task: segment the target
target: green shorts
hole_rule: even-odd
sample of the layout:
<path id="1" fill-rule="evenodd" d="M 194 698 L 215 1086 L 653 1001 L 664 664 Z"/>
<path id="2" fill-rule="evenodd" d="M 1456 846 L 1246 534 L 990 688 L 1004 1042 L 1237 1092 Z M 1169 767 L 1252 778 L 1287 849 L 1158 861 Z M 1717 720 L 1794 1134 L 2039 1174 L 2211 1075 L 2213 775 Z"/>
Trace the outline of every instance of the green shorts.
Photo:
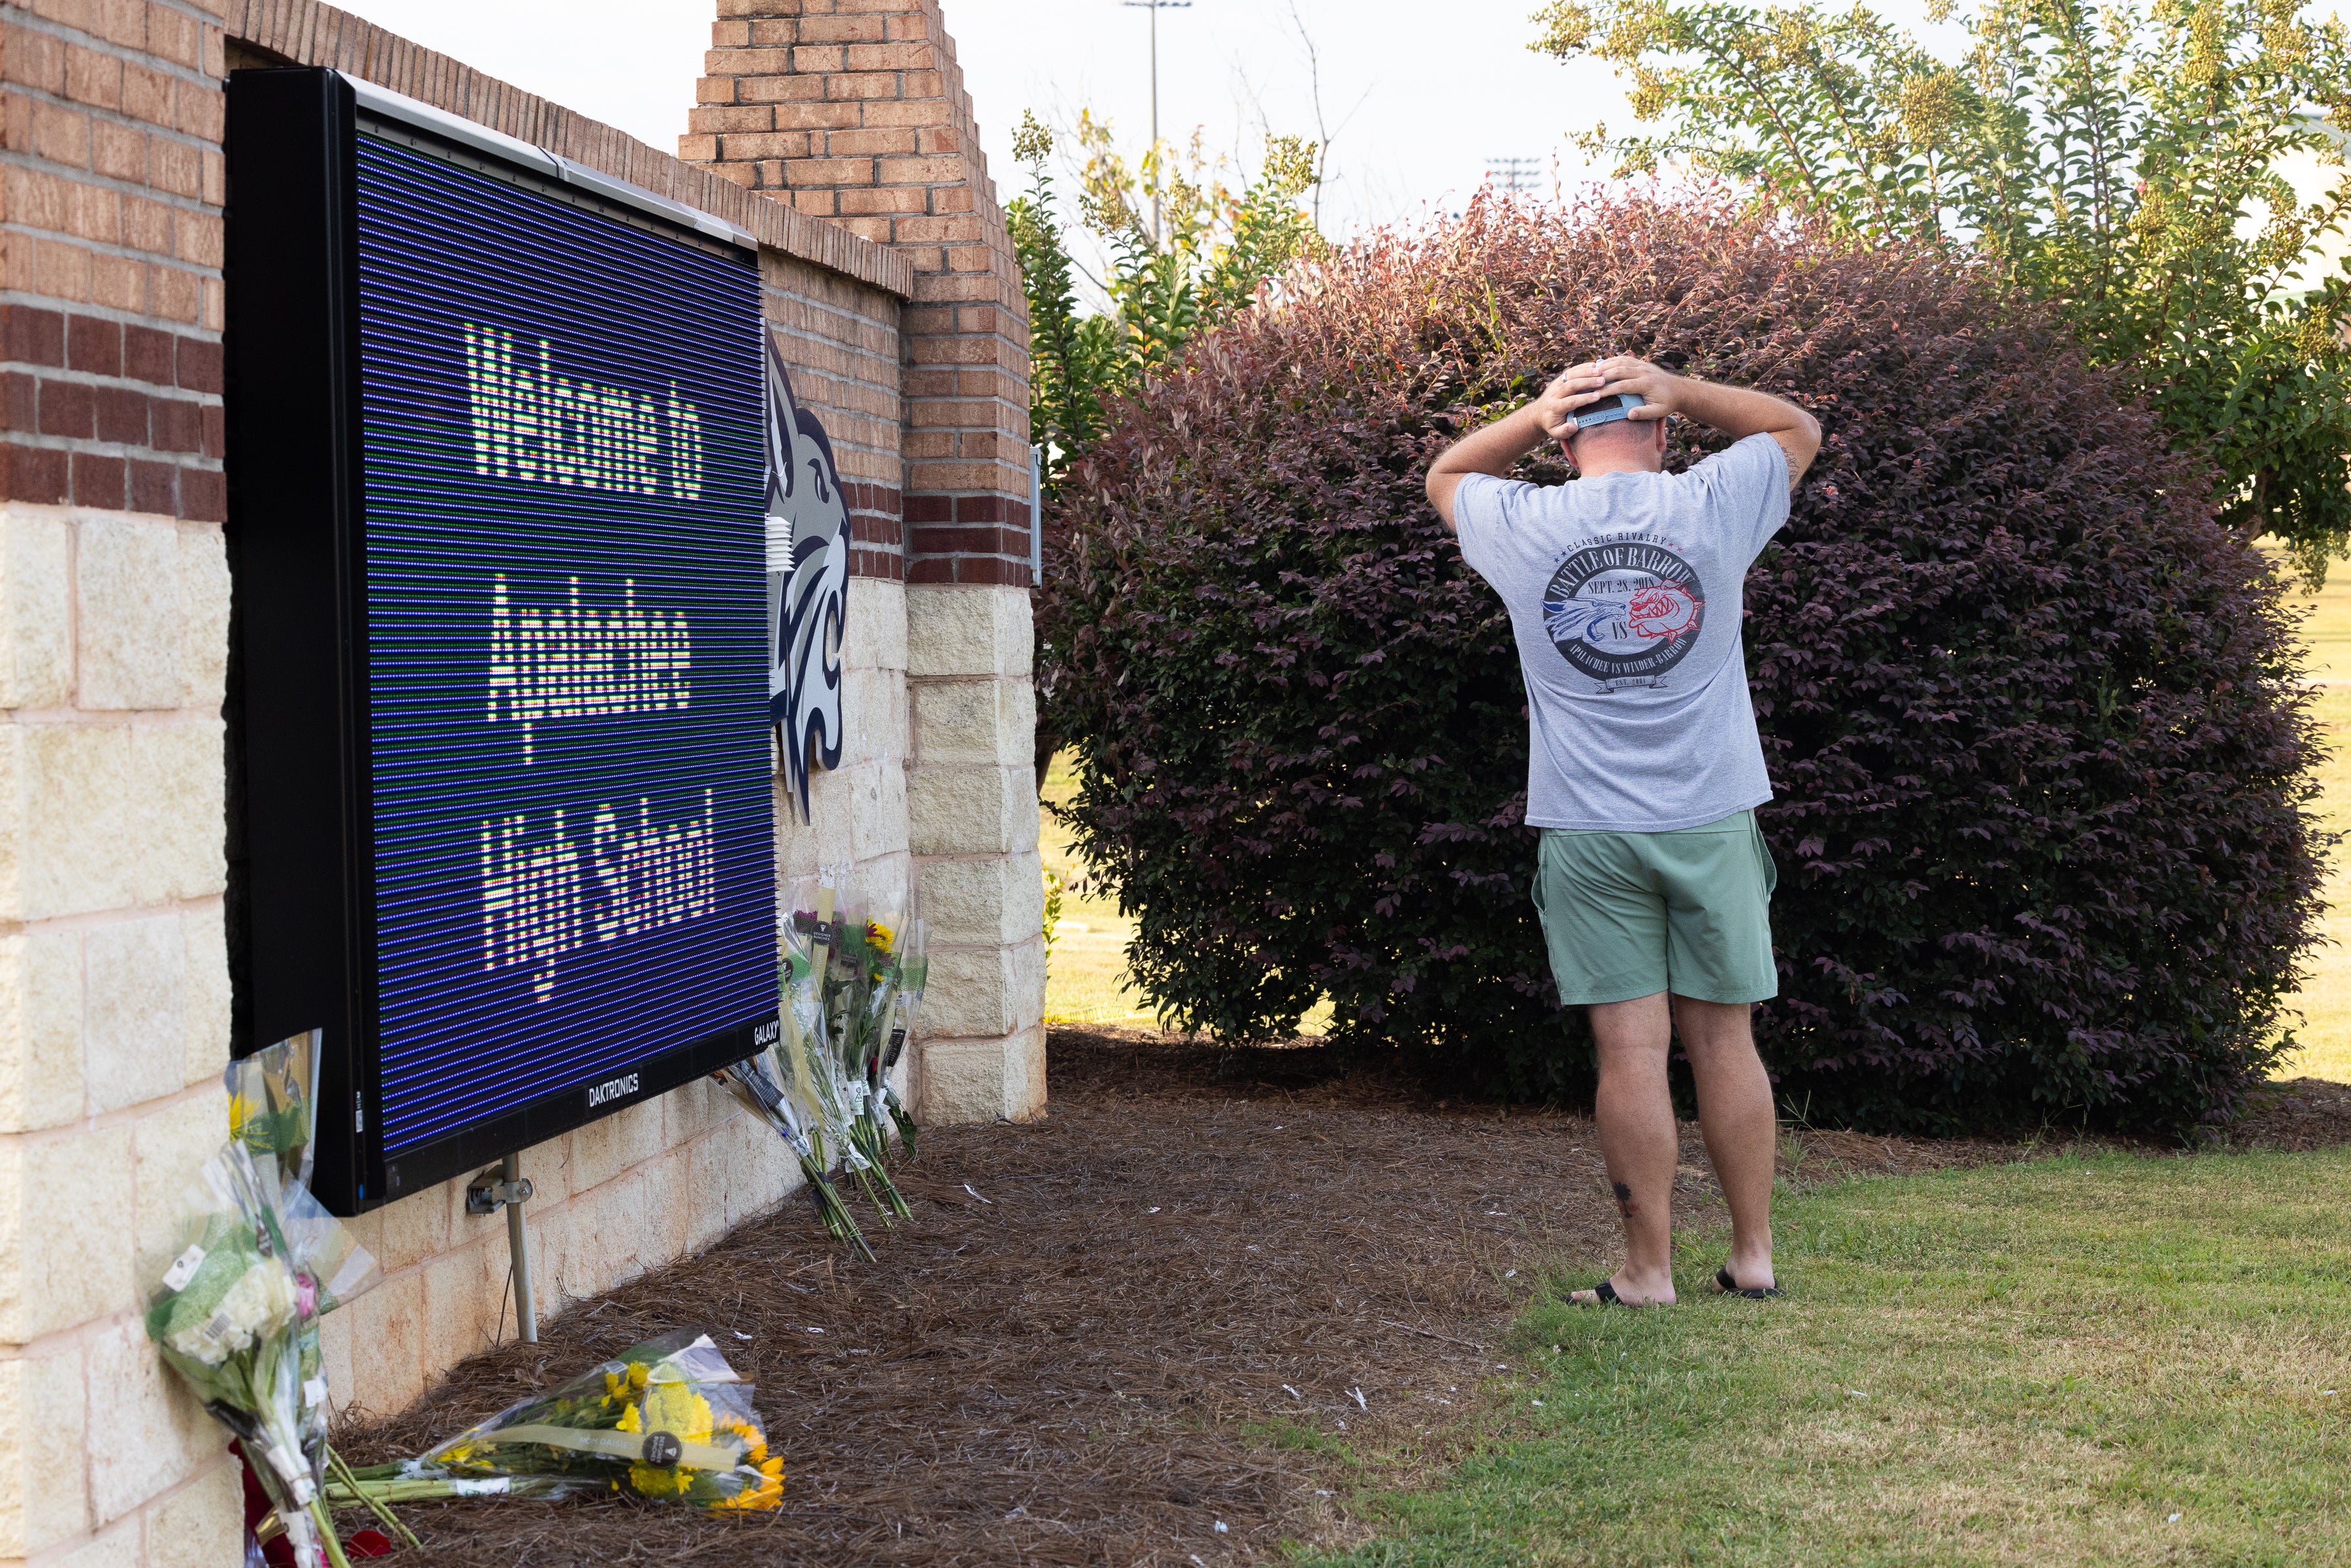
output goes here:
<path id="1" fill-rule="evenodd" d="M 1778 994 L 1768 912 L 1777 872 L 1750 810 L 1702 826 L 1661 833 L 1542 829 L 1533 892 L 1562 1005 L 1582 1006 L 1629 1000 L 1666 991 L 1703 1001 L 1732 1003 L 1765 1000 Z"/>

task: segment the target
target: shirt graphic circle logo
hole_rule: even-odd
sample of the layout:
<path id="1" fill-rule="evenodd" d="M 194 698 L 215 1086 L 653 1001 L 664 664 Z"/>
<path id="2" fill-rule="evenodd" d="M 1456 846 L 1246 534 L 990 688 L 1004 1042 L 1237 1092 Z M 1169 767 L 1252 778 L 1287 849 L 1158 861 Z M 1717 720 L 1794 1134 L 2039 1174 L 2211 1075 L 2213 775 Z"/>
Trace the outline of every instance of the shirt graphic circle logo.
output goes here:
<path id="1" fill-rule="evenodd" d="M 1636 538 L 1591 545 L 1572 553 L 1554 573 L 1541 601 L 1546 630 L 1558 652 L 1578 671 L 1602 683 L 1630 681 L 1653 682 L 1680 663 L 1698 641 L 1703 623 L 1706 596 L 1698 573 L 1677 550 Z"/>

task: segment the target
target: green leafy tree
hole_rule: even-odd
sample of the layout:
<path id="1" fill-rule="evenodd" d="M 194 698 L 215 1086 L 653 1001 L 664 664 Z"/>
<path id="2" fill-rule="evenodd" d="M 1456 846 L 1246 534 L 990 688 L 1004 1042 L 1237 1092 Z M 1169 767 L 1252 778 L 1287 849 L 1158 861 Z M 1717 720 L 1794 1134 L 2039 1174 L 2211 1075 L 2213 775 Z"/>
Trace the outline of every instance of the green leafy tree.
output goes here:
<path id="1" fill-rule="evenodd" d="M 2351 125 L 2351 51 L 2341 22 L 2304 20 L 2294 0 L 2122 0 L 2102 8 L 2071 0 L 1988 0 L 1962 19 L 1970 46 L 1952 62 L 1865 8 L 1757 7 L 1712 0 L 1557 0 L 1538 15 L 1540 52 L 1605 59 L 1629 80 L 1634 114 L 1654 131 L 1614 140 L 1601 127 L 1578 141 L 1613 156 L 1619 177 L 1686 168 L 1730 179 L 1769 204 L 1824 220 L 1868 244 L 1919 239 L 1979 256 L 2013 288 L 2048 304 L 2068 321 L 2093 364 L 2110 368 L 2162 418 L 2176 444 L 2206 451 L 2222 471 L 2221 516 L 2235 527 L 2277 533 L 2313 576 L 2351 543 L 2351 277 L 2325 252 L 2351 213 L 2340 131 Z M 2329 183 L 2317 201 L 2299 202 L 2280 164 L 2298 155 L 2315 162 Z"/>
<path id="2" fill-rule="evenodd" d="M 1044 164 L 1052 146 L 1050 133 L 1026 114 L 1015 138 L 1015 154 L 1030 168 L 1029 191 L 1009 203 L 1007 220 L 1023 274 L 1030 319 L 1032 438 L 1047 450 L 1048 484 L 1056 486 L 1071 455 L 1091 444 L 1101 429 L 1103 389 L 1116 354 L 1112 319 L 1081 313 L 1076 285 L 1076 268 L 1062 242 L 1050 176 Z"/>
<path id="3" fill-rule="evenodd" d="M 1046 449 L 1047 486 L 1057 491 L 1069 465 L 1102 434 L 1106 401 L 1173 367 L 1197 335 L 1251 306 L 1294 260 L 1320 252 L 1322 243 L 1300 199 L 1319 179 L 1319 149 L 1300 138 L 1271 137 L 1258 173 L 1236 190 L 1225 184 L 1196 141 L 1185 155 L 1162 143 L 1132 167 L 1114 149 L 1109 124 L 1081 112 L 1075 137 L 1084 156 L 1077 204 L 1080 220 L 1102 244 L 1109 267 L 1100 282 L 1109 311 L 1086 311 L 1079 294 L 1080 267 L 1070 253 L 1048 162 L 1054 148 L 1050 132 L 1027 114 L 1015 136 L 1015 154 L 1030 171 L 1029 189 L 1009 204 L 1008 214 L 1030 310 L 1032 431 Z"/>

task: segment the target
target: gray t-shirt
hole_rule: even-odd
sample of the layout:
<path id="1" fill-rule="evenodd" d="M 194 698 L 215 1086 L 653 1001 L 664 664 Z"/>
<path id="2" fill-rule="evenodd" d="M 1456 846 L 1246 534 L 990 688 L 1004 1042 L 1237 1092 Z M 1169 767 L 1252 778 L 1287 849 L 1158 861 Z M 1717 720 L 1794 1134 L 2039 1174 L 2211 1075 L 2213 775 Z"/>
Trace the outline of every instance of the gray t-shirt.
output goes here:
<path id="1" fill-rule="evenodd" d="M 1531 706 L 1529 825 L 1581 830 L 1665 831 L 1707 824 L 1768 801 L 1771 796 L 1747 685 L 1741 633 L 1743 580 L 1748 567 L 1789 514 L 1786 454 L 1773 436 L 1758 434 L 1677 475 L 1618 472 L 1550 487 L 1470 475 L 1456 489 L 1454 513 L 1462 556 L 1499 591 L 1513 623 Z"/>

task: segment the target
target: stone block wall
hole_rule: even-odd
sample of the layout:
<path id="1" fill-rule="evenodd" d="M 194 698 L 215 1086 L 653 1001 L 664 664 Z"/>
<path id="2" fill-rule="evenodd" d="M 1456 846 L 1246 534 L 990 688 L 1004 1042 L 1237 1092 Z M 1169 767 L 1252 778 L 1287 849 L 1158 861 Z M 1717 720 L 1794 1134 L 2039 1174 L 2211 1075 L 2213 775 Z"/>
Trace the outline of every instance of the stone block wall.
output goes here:
<path id="1" fill-rule="evenodd" d="M 178 1249 L 184 1191 L 223 1137 L 229 1017 L 224 916 L 222 720 L 229 591 L 222 534 L 220 26 L 204 5 L 136 0 L 40 0 L 0 7 L 0 1559 L 101 1564 L 233 1563 L 242 1498 L 221 1434 L 148 1348 L 140 1319 L 147 1288 Z"/>
<path id="2" fill-rule="evenodd" d="M 10 500 L 0 507 L 0 1560 L 89 1552 L 91 1563 L 233 1562 L 174 1554 L 187 1532 L 233 1540 L 242 1499 L 220 1432 L 148 1347 L 141 1320 L 147 1291 L 179 1249 L 184 1192 L 225 1135 L 228 1014 L 223 908 L 221 727 L 228 586 L 219 524 Z"/>
<path id="3" fill-rule="evenodd" d="M 925 1022 L 924 1102 L 944 1119 L 1027 1119 L 1045 1104 L 1043 891 L 1033 749 L 1035 718 L 1030 619 L 1026 593 L 990 589 L 910 589 L 908 664 L 915 761 L 908 789 L 909 833 L 932 925 L 934 971 Z"/>

